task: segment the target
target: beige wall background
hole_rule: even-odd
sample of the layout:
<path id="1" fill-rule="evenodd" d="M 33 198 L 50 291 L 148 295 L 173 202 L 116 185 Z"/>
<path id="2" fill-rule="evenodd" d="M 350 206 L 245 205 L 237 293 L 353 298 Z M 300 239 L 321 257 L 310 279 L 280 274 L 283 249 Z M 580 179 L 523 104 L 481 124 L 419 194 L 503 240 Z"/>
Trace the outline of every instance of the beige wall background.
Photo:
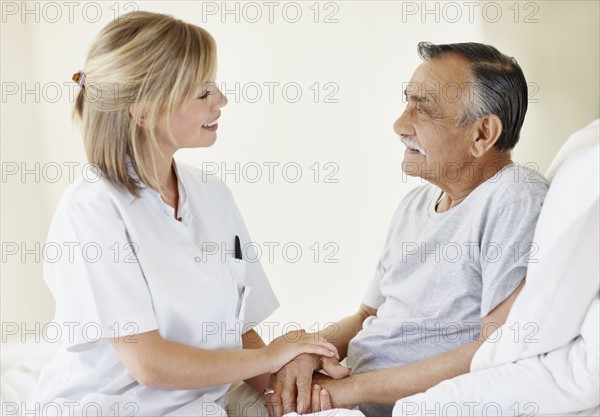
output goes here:
<path id="1" fill-rule="evenodd" d="M 525 2 L 507 2 L 506 19 L 501 19 L 496 23 L 485 22 L 482 27 L 484 40 L 518 59 L 529 83 L 533 83 L 528 112 L 523 128 L 521 140 L 514 153 L 515 160 L 521 163 L 533 162 L 544 172 L 569 134 L 599 117 L 599 83 L 600 79 L 599 62 L 599 14 L 599 1 L 553 1 Z M 515 13 L 517 3 L 519 14 Z M 493 20 L 492 9 L 489 16 Z"/>
<path id="2" fill-rule="evenodd" d="M 1 111 L 2 190 L 1 195 L 1 314 L 3 342 L 36 339 L 24 330 L 41 328 L 53 318 L 54 302 L 43 281 L 43 246 L 56 204 L 71 181 L 69 165 L 77 176 L 86 162 L 79 134 L 70 121 L 74 85 L 69 82 L 72 73 L 82 67 L 87 50 L 98 31 L 116 15 L 135 8 L 166 13 L 207 28 L 219 45 L 219 82 L 230 99 L 223 111 L 217 144 L 210 149 L 182 150 L 176 159 L 201 167 L 235 170 L 235 162 L 240 162 L 239 181 L 230 173 L 223 178 L 234 194 L 255 241 L 265 249 L 264 242 L 278 242 L 272 260 L 263 252 L 262 261 L 283 306 L 269 319 L 282 325 L 291 321 L 313 330 L 354 311 L 377 263 L 392 213 L 401 198 L 420 181 L 403 177 L 400 166 L 404 149 L 392 132 L 392 124 L 403 110 L 402 89 L 419 63 L 415 46 L 421 39 L 439 43 L 474 41 L 489 43 L 517 59 L 534 88 L 521 140 L 514 153 L 515 162 L 536 164 L 543 173 L 568 135 L 599 116 L 599 2 L 593 1 L 484 2 L 277 2 L 271 16 L 265 2 L 100 2 L 2 2 L 1 53 L 2 106 Z M 283 173 L 284 164 L 302 168 L 302 176 L 294 183 L 295 169 Z M 286 244 L 303 250 L 299 259 L 291 249 L 287 254 L 280 249 Z M 269 182 L 267 164 L 277 164 L 273 181 Z M 262 179 L 253 183 L 256 165 L 262 167 Z M 267 83 L 279 83 L 270 101 Z M 266 340 L 275 335 L 262 333 Z"/>

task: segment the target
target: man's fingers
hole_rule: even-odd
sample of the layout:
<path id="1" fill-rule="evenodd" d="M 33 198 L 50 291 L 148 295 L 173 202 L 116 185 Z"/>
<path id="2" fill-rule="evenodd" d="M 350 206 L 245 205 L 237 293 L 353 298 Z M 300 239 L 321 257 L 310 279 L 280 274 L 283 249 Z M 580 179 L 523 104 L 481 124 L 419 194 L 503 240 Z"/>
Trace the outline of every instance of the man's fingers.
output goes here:
<path id="1" fill-rule="evenodd" d="M 275 415 L 273 407 L 269 399 L 267 397 L 266 402 L 266 406 L 268 413 L 269 417 L 275 417 Z"/>
<path id="2" fill-rule="evenodd" d="M 270 404 L 272 411 L 272 417 L 282 417 L 284 413 L 283 412 L 283 408 L 281 398 L 273 399 L 272 397 L 270 400 Z M 270 397 L 275 394 L 272 394 Z"/>
<path id="3" fill-rule="evenodd" d="M 270 386 L 275 392 L 267 397 L 268 408 L 270 417 L 281 417 L 286 412 L 297 412 L 297 399 L 299 398 L 304 409 L 308 409 L 310 406 L 312 375 L 313 370 L 317 368 L 318 363 L 318 358 L 312 355 L 306 354 L 302 354 L 282 368 L 278 373 L 271 376 Z"/>
<path id="4" fill-rule="evenodd" d="M 334 408 L 328 391 L 324 389 L 320 391 L 320 399 L 321 409 L 319 410 L 328 410 Z"/>
<path id="5" fill-rule="evenodd" d="M 296 383 L 297 389 L 297 410 L 295 410 L 298 414 L 302 414 L 306 412 L 310 407 L 311 395 L 312 371 L 307 373 L 300 373 L 297 377 Z"/>
<path id="6" fill-rule="evenodd" d="M 283 415 L 283 411 L 281 397 L 281 392 L 284 384 L 280 381 L 284 378 L 278 378 L 276 374 L 271 375 L 269 387 L 275 391 L 266 397 L 267 408 L 270 417 L 280 417 Z"/>
<path id="7" fill-rule="evenodd" d="M 296 380 L 293 380 L 286 383 L 283 388 L 281 395 L 282 408 L 284 414 L 290 413 L 296 411 Z"/>
<path id="8" fill-rule="evenodd" d="M 342 365 L 336 360 L 333 358 L 322 358 L 322 368 L 328 375 L 334 379 L 340 379 L 349 376 L 351 372 L 351 368 L 346 367 Z"/>
<path id="9" fill-rule="evenodd" d="M 273 407 L 271 403 L 271 399 L 269 397 L 273 395 L 272 393 L 271 395 L 264 398 L 269 417 L 275 417 Z M 276 380 L 276 375 L 271 375 L 269 383 L 269 388 L 273 389 L 274 383 Z"/>
<path id="10" fill-rule="evenodd" d="M 320 396 L 321 388 L 319 385 L 316 384 L 312 386 L 311 395 L 311 407 L 310 412 L 317 412 L 321 410 Z"/>

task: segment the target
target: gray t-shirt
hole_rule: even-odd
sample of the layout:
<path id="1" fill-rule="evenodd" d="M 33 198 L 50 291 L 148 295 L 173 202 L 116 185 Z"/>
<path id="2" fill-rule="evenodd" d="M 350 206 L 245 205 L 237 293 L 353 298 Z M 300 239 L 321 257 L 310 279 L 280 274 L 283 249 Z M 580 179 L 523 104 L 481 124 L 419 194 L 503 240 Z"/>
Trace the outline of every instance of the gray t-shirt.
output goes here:
<path id="1" fill-rule="evenodd" d="M 476 340 L 480 332 L 480 320 L 511 294 L 525 276 L 528 262 L 535 262 L 536 245 L 532 242 L 535 225 L 548 187 L 548 181 L 538 173 L 512 163 L 504 167 L 494 176 L 476 188 L 458 205 L 443 213 L 437 213 L 434 208 L 442 193 L 435 185 L 428 184 L 411 191 L 401 202 L 394 215 L 383 253 L 363 300 L 364 304 L 377 309 L 377 316 L 366 319 L 363 328 L 349 344 L 347 363 L 355 374 L 417 362 Z M 391 416 L 392 406 L 365 404 L 359 408 L 368 416 Z"/>

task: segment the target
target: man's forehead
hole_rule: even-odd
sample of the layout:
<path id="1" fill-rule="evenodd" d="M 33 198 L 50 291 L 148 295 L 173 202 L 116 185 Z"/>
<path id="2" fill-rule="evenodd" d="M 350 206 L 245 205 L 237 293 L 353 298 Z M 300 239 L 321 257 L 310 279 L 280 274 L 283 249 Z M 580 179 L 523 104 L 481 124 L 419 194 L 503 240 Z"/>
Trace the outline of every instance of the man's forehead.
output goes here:
<path id="1" fill-rule="evenodd" d="M 439 102 L 441 96 L 443 96 L 445 91 L 454 90 L 463 90 L 469 87 L 471 81 L 469 65 L 467 61 L 459 57 L 458 59 L 447 57 L 442 58 L 436 58 L 425 61 L 418 66 L 413 75 L 409 83 L 405 83 L 403 94 L 407 97 L 419 101 L 428 101 Z"/>
<path id="2" fill-rule="evenodd" d="M 440 94 L 438 85 L 434 83 L 424 83 L 412 80 L 410 82 L 405 84 L 403 93 L 405 97 L 413 101 L 425 103 L 428 102 L 438 102 Z"/>

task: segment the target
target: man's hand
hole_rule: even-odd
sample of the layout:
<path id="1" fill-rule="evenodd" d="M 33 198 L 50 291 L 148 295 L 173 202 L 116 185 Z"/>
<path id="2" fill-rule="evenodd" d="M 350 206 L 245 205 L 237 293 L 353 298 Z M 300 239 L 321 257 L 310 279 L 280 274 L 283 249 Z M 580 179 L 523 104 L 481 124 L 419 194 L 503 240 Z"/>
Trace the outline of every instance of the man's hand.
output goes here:
<path id="1" fill-rule="evenodd" d="M 509 311 L 525 282 L 523 281 L 512 294 L 497 306 L 481 320 L 481 334 L 480 339 L 420 361 L 395 367 L 356 374 L 344 379 L 336 381 L 318 378 L 314 381 L 330 395 L 330 402 L 334 408 L 351 408 L 357 404 L 371 403 L 382 404 L 394 404 L 398 399 L 424 391 L 445 380 L 469 372 L 472 358 L 477 350 L 489 335 L 490 330 L 497 329 L 505 322 Z M 327 406 L 327 399 L 320 401 Z"/>
<path id="2" fill-rule="evenodd" d="M 270 383 L 270 387 L 275 392 L 266 398 L 268 412 L 270 417 L 281 417 L 283 414 L 296 411 L 299 413 L 308 408 L 302 408 L 311 395 L 306 393 L 310 391 L 313 371 L 318 368 L 319 362 L 319 357 L 314 355 L 302 354 L 297 357 L 286 365 L 276 374 L 271 375 Z M 298 394 L 298 406 L 296 406 L 296 394 Z"/>
<path id="3" fill-rule="evenodd" d="M 340 365 L 336 359 L 307 354 L 301 354 L 291 361 L 275 374 L 271 375 L 269 387 L 275 392 L 267 396 L 266 401 L 270 417 L 281 417 L 284 413 L 293 412 L 303 413 L 312 408 L 310 404 L 313 372 L 321 368 L 331 377 L 335 379 L 344 378 L 351 374 L 351 369 Z M 333 344 L 338 350 L 340 357 L 346 357 L 349 342 L 362 328 L 362 324 L 366 318 L 377 314 L 377 310 L 362 303 L 357 312 L 324 329 L 317 333 L 317 337 L 323 337 L 327 341 Z"/>
<path id="4" fill-rule="evenodd" d="M 270 387 L 275 392 L 266 398 L 267 406 L 270 417 L 280 417 L 286 413 L 295 412 L 302 413 L 310 410 L 311 392 L 312 385 L 313 371 L 321 368 L 333 378 L 337 379 L 347 377 L 352 370 L 339 364 L 339 362 L 333 358 L 320 357 L 315 355 L 303 354 L 297 357 L 286 365 L 278 372 L 271 376 Z"/>
<path id="5" fill-rule="evenodd" d="M 353 402 L 353 378 L 349 377 L 335 380 L 323 374 L 315 373 L 313 377 L 313 384 L 311 392 L 311 412 L 317 412 L 327 410 L 334 408 L 342 408 L 351 409 L 358 405 Z"/>

